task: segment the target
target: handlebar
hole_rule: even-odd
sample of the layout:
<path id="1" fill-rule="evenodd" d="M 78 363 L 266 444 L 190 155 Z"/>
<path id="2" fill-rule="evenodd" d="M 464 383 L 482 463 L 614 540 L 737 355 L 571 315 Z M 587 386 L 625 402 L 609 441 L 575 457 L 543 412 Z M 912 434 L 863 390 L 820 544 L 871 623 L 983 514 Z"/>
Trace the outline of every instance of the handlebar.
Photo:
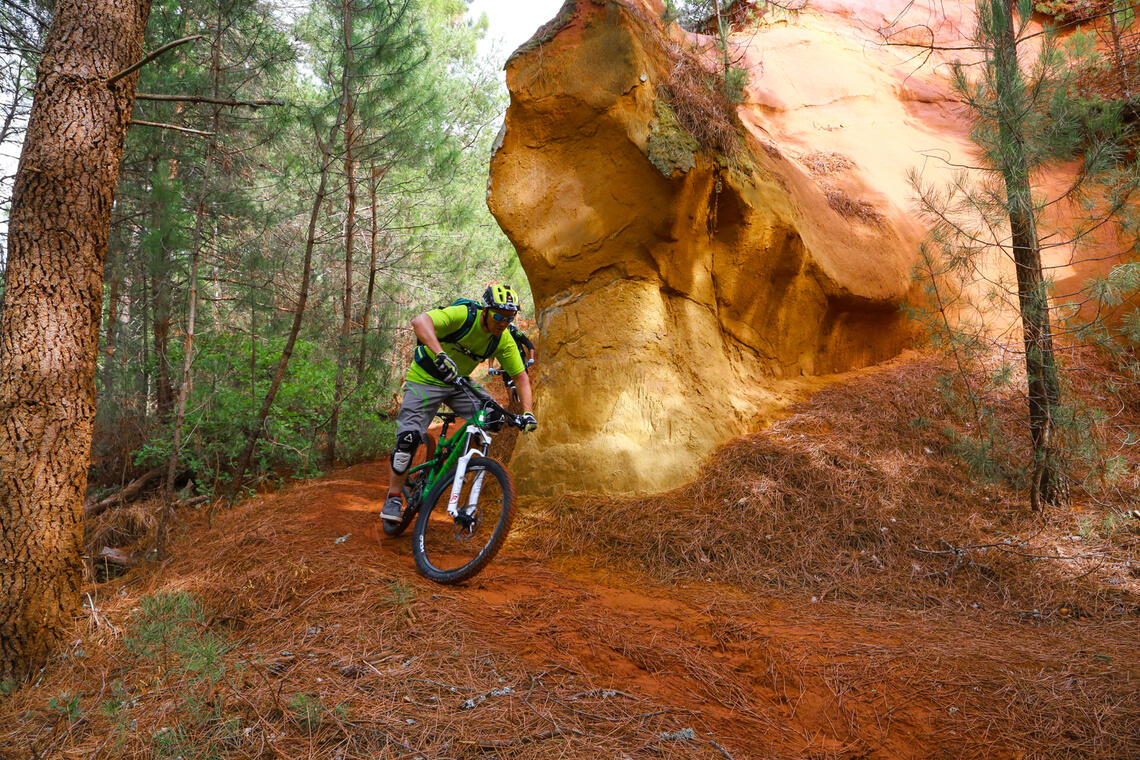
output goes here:
<path id="1" fill-rule="evenodd" d="M 506 376 L 506 372 L 501 368 L 490 367 L 487 371 L 492 376 Z M 530 368 L 534 364 L 534 360 L 532 359 L 525 362 L 524 371 Z"/>
<path id="2" fill-rule="evenodd" d="M 467 393 L 479 408 L 489 409 L 502 415 L 506 423 L 521 430 L 526 426 L 522 421 L 522 415 L 515 415 L 503 407 L 488 394 L 481 391 L 469 377 L 459 377 L 452 383 L 455 387 Z"/>

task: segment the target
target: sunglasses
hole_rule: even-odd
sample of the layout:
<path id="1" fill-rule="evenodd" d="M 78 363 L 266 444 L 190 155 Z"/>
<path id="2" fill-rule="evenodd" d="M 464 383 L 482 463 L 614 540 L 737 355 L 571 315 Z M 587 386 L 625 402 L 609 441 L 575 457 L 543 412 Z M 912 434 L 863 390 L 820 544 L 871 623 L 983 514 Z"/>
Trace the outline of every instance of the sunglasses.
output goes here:
<path id="1" fill-rule="evenodd" d="M 514 318 L 514 314 L 507 315 L 503 315 L 499 313 L 491 311 L 490 315 L 496 322 L 505 323 L 510 323 Z"/>

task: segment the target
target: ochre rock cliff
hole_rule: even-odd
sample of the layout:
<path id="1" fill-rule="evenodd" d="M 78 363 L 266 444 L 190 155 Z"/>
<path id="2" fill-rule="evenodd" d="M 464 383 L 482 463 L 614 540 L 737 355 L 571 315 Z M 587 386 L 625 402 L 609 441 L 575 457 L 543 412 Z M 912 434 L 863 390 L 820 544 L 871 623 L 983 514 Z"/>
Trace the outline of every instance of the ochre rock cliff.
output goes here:
<path id="1" fill-rule="evenodd" d="M 752 428 L 778 400 L 789 378 L 848 370 L 885 360 L 906 346 L 911 336 L 902 310 L 922 232 L 910 216 L 906 169 L 922 162 L 922 150 L 959 151 L 963 137 L 941 89 L 909 76 L 897 52 L 861 41 L 844 2 L 793 19 L 768 17 L 740 45 L 750 76 L 737 124 L 743 149 L 729 157 L 697 143 L 678 121 L 677 109 L 686 107 L 679 51 L 707 46 L 707 39 L 663 26 L 656 0 L 568 0 L 561 13 L 511 58 L 506 71 L 512 101 L 491 164 L 489 205 L 520 256 L 534 293 L 543 346 L 537 379 L 539 432 L 521 441 L 512 467 L 524 492 L 660 490 L 686 482 L 717 444 Z"/>

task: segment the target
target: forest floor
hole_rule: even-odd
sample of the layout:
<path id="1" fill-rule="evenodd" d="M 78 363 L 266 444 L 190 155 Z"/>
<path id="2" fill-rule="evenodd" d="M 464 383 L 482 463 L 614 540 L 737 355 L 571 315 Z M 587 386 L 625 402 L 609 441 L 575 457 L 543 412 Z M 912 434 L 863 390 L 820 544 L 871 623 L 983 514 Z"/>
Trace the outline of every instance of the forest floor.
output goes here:
<path id="1" fill-rule="evenodd" d="M 578 495 L 522 501 L 515 529 L 496 561 L 467 585 L 439 587 L 416 574 L 409 537 L 382 538 L 376 517 L 386 488 L 386 462 L 361 464 L 248 500 L 227 511 L 185 514 L 170 559 L 85 587 L 86 605 L 68 648 L 29 685 L 0 701 L 0 757 L 9 758 L 678 758 L 1137 758 L 1140 754 L 1140 531 L 1126 514 L 1074 496 L 1074 507 L 1041 519 L 1027 513 L 1021 494 L 997 484 L 978 485 L 917 408 L 938 405 L 910 383 L 928 383 L 936 369 L 919 360 L 851 378 L 816 394 L 767 431 L 732 441 L 713 457 L 699 481 L 671 493 L 642 499 Z"/>

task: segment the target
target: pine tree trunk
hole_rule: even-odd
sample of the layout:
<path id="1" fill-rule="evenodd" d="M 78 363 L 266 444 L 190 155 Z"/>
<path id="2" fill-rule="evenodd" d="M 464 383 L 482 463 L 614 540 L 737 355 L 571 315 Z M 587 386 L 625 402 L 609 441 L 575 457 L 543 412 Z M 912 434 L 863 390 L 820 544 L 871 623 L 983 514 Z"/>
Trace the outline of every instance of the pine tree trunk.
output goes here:
<path id="1" fill-rule="evenodd" d="M 1031 499 L 1034 509 L 1039 511 L 1046 505 L 1058 503 L 1063 495 L 1063 481 L 1054 446 L 1055 413 L 1059 400 L 1059 379 L 1052 338 L 1047 288 L 1044 279 L 1027 160 L 1027 153 L 1020 118 L 1024 87 L 1018 62 L 1013 25 L 1012 1 L 1008 0 L 990 0 L 994 26 L 994 66 L 1001 151 L 1001 171 L 1005 183 L 1014 259 L 1018 286 L 1019 306 L 1023 325 L 1033 463 Z"/>
<path id="2" fill-rule="evenodd" d="M 1122 3 L 1117 0 L 1109 0 L 1112 4 L 1111 9 L 1108 15 L 1110 36 L 1114 61 L 1120 80 L 1121 93 L 1124 99 L 1130 99 L 1136 93 L 1133 84 L 1134 71 L 1129 62 L 1123 46 L 1122 31 L 1117 19 L 1117 14 L 1124 12 L 1127 3 Z"/>
<path id="3" fill-rule="evenodd" d="M 114 375 L 113 370 L 116 358 L 116 340 L 119 317 L 121 277 L 113 261 L 108 261 L 107 266 L 109 273 L 105 279 L 110 281 L 107 318 L 105 325 L 104 352 L 104 363 L 102 375 L 102 392 L 104 400 L 112 396 L 112 387 Z"/>
<path id="4" fill-rule="evenodd" d="M 183 347 L 183 364 L 180 383 L 174 410 L 171 453 L 168 459 L 164 487 L 164 502 L 156 537 L 156 552 L 160 560 L 165 557 L 169 524 L 174 516 L 174 485 L 180 457 L 186 409 L 193 382 L 193 357 L 198 299 L 198 275 L 207 214 L 207 199 L 211 186 L 213 163 L 218 146 L 212 137 L 205 150 L 204 163 L 196 205 L 194 230 L 191 242 L 191 260 L 189 284 L 187 327 Z M 220 97 L 222 73 L 220 56 L 221 38 L 224 21 L 220 7 L 215 16 L 214 36 L 211 52 L 211 72 L 213 76 L 212 96 L 216 99 Z M 210 132 L 216 135 L 219 131 L 221 106 L 213 105 Z"/>
<path id="5" fill-rule="evenodd" d="M 155 386 L 156 392 L 156 416 L 159 424 L 166 424 L 172 409 L 174 394 L 169 364 L 168 348 L 171 317 L 171 287 L 169 270 L 170 266 L 165 249 L 154 254 L 160 259 L 151 262 L 152 329 L 154 353 L 156 361 Z M 152 223 L 157 225 L 169 223 L 160 217 L 160 213 L 157 209 Z"/>
<path id="6" fill-rule="evenodd" d="M 94 385 L 105 260 L 114 191 L 134 97 L 136 73 L 109 85 L 107 79 L 140 59 L 150 0 L 58 0 L 37 76 L 35 94 L 13 196 L 3 314 L 0 318 L 0 679 L 26 677 L 48 659 L 78 609 L 82 567 L 83 505 L 95 404 Z"/>
<path id="7" fill-rule="evenodd" d="M 368 283 L 361 326 L 359 358 L 357 364 L 357 378 L 363 377 L 366 365 L 367 351 L 367 337 L 371 316 L 375 284 L 378 247 L 377 206 L 377 185 L 382 172 L 373 165 L 371 172 L 370 195 L 371 205 L 371 224 L 370 265 Z"/>
<path id="8" fill-rule="evenodd" d="M 139 301 L 139 316 L 141 320 L 140 340 L 142 351 L 142 361 L 139 367 L 139 403 L 137 415 L 139 419 L 145 419 L 149 417 L 152 408 L 151 399 L 150 346 L 149 334 L 150 336 L 149 279 L 145 260 L 140 257 L 139 286 L 141 294 Z"/>
<path id="9" fill-rule="evenodd" d="M 332 467 L 335 461 L 340 409 L 345 385 L 345 372 L 348 357 L 353 301 L 352 271 L 355 228 L 356 184 L 353 152 L 355 136 L 354 118 L 355 100 L 353 93 L 353 75 L 352 8 L 349 0 L 342 0 L 342 26 L 345 49 L 345 60 L 342 75 L 342 107 L 344 111 L 344 133 L 346 190 L 346 214 L 344 230 L 345 260 L 343 311 L 342 327 L 337 345 L 337 370 L 332 412 L 330 418 L 326 453 L 325 458 L 327 466 Z"/>

